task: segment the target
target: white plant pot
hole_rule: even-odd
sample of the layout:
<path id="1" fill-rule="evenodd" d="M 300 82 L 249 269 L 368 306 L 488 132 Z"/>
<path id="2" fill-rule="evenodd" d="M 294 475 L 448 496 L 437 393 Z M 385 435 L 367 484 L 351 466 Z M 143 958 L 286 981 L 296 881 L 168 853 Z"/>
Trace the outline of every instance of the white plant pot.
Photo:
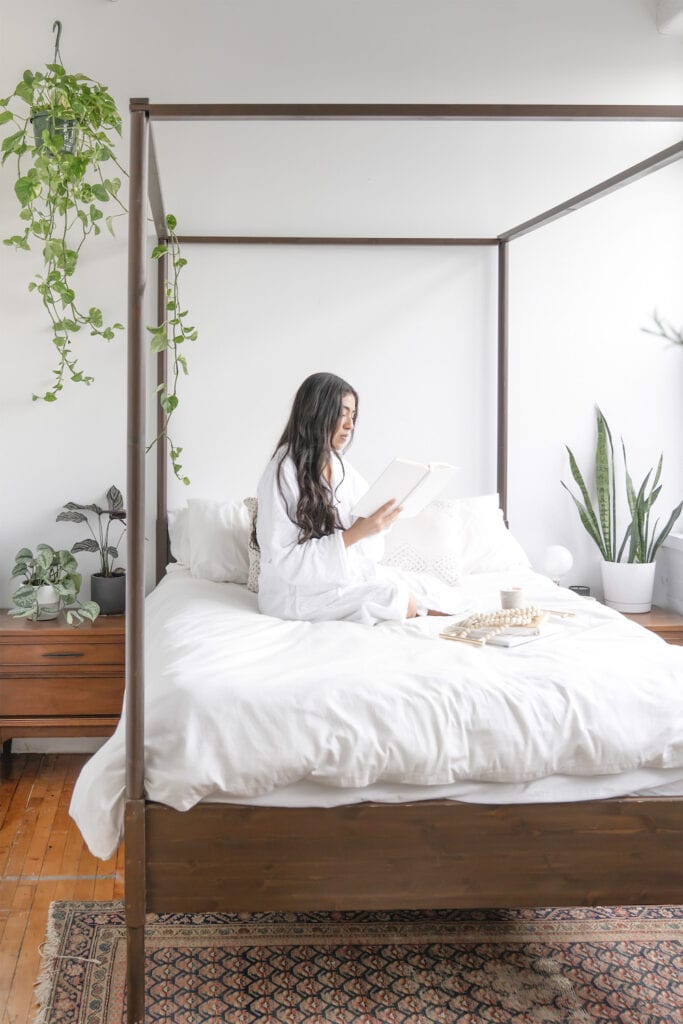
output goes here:
<path id="1" fill-rule="evenodd" d="M 44 585 L 37 588 L 35 594 L 38 610 L 36 616 L 37 620 L 43 621 L 57 618 L 60 611 L 60 597 L 52 585 Z"/>
<path id="2" fill-rule="evenodd" d="M 627 563 L 602 561 L 601 565 L 604 596 L 605 603 L 615 610 L 632 613 L 645 613 L 651 610 L 655 576 L 656 563 Z"/>

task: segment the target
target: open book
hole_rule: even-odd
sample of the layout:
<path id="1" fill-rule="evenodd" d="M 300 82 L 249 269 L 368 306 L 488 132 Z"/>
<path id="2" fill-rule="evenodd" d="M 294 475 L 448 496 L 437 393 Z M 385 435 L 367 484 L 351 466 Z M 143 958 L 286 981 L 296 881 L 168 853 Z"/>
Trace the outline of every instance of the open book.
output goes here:
<path id="1" fill-rule="evenodd" d="M 444 463 L 433 463 L 423 464 L 398 458 L 394 458 L 352 510 L 353 515 L 364 517 L 371 516 L 382 506 L 393 499 L 403 507 L 402 517 L 415 516 L 433 499 L 443 490 L 453 477 L 457 467 Z"/>

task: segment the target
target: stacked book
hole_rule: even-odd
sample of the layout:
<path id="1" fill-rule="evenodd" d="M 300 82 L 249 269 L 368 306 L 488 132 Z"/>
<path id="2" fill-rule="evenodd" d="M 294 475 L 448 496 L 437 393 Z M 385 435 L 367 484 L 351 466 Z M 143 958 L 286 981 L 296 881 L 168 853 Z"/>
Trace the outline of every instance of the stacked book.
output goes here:
<path id="1" fill-rule="evenodd" d="M 516 610 L 512 613 L 503 611 L 475 614 L 445 628 L 439 635 L 443 638 L 481 647 L 486 644 L 510 648 L 519 646 L 562 631 L 562 624 L 556 620 L 567 617 L 572 613 L 560 613 L 531 607 Z"/>

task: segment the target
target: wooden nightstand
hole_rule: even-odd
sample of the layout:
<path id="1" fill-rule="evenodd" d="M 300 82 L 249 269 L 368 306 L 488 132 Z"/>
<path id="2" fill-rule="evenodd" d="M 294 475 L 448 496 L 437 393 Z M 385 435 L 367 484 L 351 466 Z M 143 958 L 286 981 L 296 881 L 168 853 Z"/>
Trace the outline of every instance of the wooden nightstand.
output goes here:
<path id="1" fill-rule="evenodd" d="M 664 610 L 654 606 L 649 613 L 623 613 L 628 618 L 660 636 L 670 643 L 677 645 L 683 645 L 683 616 L 675 612 Z"/>
<path id="2" fill-rule="evenodd" d="M 0 738 L 4 754 L 10 754 L 12 737 L 77 736 L 109 736 L 114 731 L 120 715 L 124 688 L 125 615 L 102 616 L 93 622 L 71 627 L 61 618 L 40 622 L 11 618 L 5 610 L 0 610 Z"/>

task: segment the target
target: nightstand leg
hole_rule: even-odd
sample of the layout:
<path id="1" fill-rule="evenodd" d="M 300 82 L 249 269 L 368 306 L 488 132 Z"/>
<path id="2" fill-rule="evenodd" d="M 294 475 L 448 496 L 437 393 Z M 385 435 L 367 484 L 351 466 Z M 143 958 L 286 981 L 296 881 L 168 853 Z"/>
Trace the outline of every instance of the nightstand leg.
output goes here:
<path id="1" fill-rule="evenodd" d="M 12 737 L 2 742 L 2 757 L 7 758 L 11 757 L 12 747 Z"/>

